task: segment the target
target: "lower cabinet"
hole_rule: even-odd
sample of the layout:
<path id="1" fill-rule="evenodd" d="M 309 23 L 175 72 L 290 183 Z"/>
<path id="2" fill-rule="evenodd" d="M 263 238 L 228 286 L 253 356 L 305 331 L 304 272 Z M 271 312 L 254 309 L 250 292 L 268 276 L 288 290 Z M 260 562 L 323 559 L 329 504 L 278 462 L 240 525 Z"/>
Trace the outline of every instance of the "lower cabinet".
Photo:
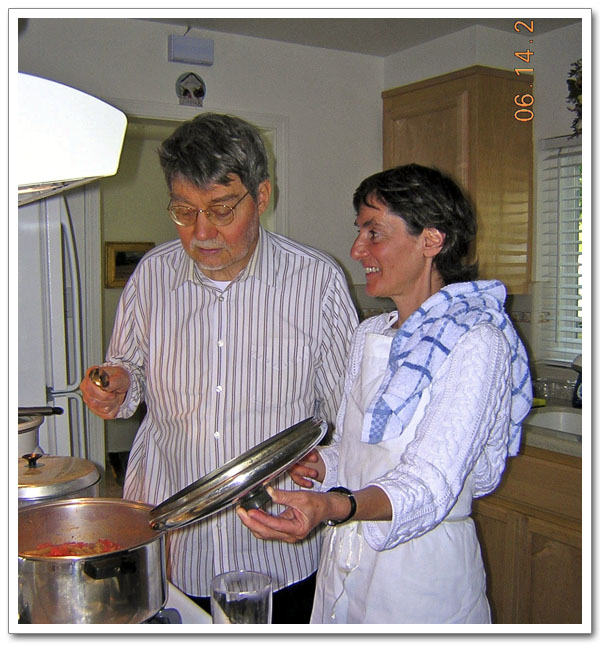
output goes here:
<path id="1" fill-rule="evenodd" d="M 492 610 L 493 622 L 499 624 L 579 624 L 582 619 L 582 568 L 581 459 L 541 449 L 525 447 L 522 454 L 509 460 L 502 483 L 494 493 L 473 503 L 473 517 L 477 527 L 488 578 L 488 596 Z"/>

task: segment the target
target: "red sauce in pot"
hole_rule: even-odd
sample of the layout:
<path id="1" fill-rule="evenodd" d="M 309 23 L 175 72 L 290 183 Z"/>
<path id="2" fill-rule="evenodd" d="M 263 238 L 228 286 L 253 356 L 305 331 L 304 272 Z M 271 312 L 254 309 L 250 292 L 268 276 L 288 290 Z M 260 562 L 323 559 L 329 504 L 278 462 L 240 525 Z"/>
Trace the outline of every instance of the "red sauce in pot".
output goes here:
<path id="1" fill-rule="evenodd" d="M 123 549 L 122 546 L 110 540 L 104 539 L 100 539 L 94 543 L 76 542 L 68 542 L 59 544 L 41 543 L 33 550 L 23 553 L 31 556 L 52 557 L 75 556 L 83 556 L 107 553 Z"/>

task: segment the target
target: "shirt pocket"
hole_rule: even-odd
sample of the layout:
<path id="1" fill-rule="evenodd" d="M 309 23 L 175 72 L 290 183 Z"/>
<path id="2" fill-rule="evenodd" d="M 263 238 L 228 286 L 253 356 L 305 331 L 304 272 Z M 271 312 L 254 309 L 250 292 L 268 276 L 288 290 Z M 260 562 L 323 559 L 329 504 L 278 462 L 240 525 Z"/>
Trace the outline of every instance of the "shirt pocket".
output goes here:
<path id="1" fill-rule="evenodd" d="M 260 403 L 271 407 L 278 406 L 283 407 L 296 399 L 300 401 L 308 398 L 314 402 L 315 396 L 315 387 L 314 361 L 312 351 L 308 345 L 294 343 L 285 337 L 273 338 L 261 345 L 252 345 L 250 353 L 250 362 L 252 386 L 250 390 L 255 400 Z"/>

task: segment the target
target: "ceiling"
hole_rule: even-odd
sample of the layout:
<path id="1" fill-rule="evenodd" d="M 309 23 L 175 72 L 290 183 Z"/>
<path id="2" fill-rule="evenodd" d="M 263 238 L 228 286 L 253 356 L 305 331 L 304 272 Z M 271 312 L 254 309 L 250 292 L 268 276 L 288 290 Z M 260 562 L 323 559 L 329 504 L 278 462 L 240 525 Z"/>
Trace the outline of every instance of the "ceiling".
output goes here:
<path id="1" fill-rule="evenodd" d="M 216 18 L 167 18 L 145 19 L 186 28 L 214 31 L 280 41 L 297 44 L 385 57 L 394 53 L 475 25 L 483 26 L 514 33 L 514 18 L 379 18 L 375 19 L 351 18 L 334 19 L 330 18 Z M 540 34 L 580 22 L 581 18 L 534 18 L 535 33 Z"/>

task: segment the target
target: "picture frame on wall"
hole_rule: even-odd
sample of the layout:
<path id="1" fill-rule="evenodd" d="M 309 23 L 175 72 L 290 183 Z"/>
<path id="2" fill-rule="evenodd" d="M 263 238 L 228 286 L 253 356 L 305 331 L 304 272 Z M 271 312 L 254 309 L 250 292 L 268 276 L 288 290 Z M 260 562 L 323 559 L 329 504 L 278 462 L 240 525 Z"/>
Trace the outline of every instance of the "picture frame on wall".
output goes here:
<path id="1" fill-rule="evenodd" d="M 125 242 L 106 242 L 105 245 L 106 274 L 105 283 L 106 288 L 123 288 L 131 274 L 146 252 L 147 252 L 155 246 L 155 242 L 137 242 L 133 243 Z"/>

